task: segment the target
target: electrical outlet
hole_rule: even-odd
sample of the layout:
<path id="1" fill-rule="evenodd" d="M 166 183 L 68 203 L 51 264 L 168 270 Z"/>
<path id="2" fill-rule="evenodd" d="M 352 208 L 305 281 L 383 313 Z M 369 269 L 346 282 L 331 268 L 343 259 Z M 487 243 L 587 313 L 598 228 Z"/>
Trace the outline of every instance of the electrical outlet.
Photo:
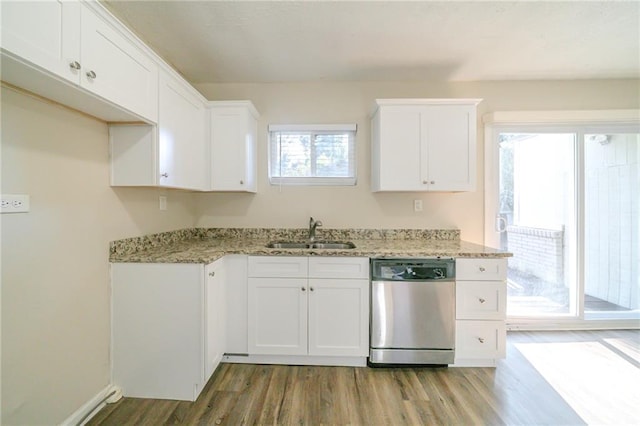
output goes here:
<path id="1" fill-rule="evenodd" d="M 0 213 L 20 213 L 29 212 L 29 195 L 25 194 L 2 194 L 1 196 Z"/>
<path id="2" fill-rule="evenodd" d="M 159 196 L 159 210 L 164 211 L 168 210 L 167 209 L 167 197 L 165 196 Z"/>
<path id="3" fill-rule="evenodd" d="M 423 201 L 418 199 L 416 200 L 414 200 L 414 212 L 419 212 L 423 210 Z"/>

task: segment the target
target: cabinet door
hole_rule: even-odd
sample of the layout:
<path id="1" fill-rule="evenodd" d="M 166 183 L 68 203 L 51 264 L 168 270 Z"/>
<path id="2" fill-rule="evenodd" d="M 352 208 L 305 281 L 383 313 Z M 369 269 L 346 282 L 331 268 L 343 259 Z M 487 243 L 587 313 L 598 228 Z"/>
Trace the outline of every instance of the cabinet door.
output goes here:
<path id="1" fill-rule="evenodd" d="M 297 278 L 249 278 L 248 339 L 249 354 L 277 355 L 307 355 L 307 279 Z"/>
<path id="2" fill-rule="evenodd" d="M 426 106 L 424 111 L 422 133 L 427 151 L 426 156 L 426 162 L 422 164 L 428 176 L 424 178 L 429 184 L 429 191 L 469 191 L 475 189 L 476 133 L 475 106 L 445 105 Z"/>
<path id="3" fill-rule="evenodd" d="M 206 112 L 203 104 L 199 98 L 193 94 L 187 84 L 174 78 L 165 72 L 161 72 L 160 77 L 158 122 L 159 130 L 159 169 L 159 185 L 187 189 L 203 190 L 206 188 L 207 172 L 207 155 L 205 131 L 206 127 Z"/>
<path id="4" fill-rule="evenodd" d="M 204 330 L 203 326 L 204 312 L 204 269 L 202 265 L 186 264 L 147 264 L 126 263 L 111 265 L 112 293 L 112 369 L 113 383 L 121 388 L 125 396 L 132 397 L 189 400 L 195 400 L 203 387 L 204 369 Z"/>
<path id="5" fill-rule="evenodd" d="M 158 110 L 158 65 L 141 50 L 98 16 L 84 4 L 81 11 L 81 56 L 82 70 L 80 83 L 82 87 L 153 122 L 157 122 Z"/>
<path id="6" fill-rule="evenodd" d="M 234 354 L 248 354 L 248 284 L 247 265 L 248 263 L 246 255 L 227 255 L 224 257 L 225 275 L 226 306 L 229 307 L 226 311 L 226 336 L 225 353 Z"/>
<path id="7" fill-rule="evenodd" d="M 458 281 L 456 284 L 456 319 L 487 319 L 504 320 L 506 313 L 506 285 L 504 281 Z"/>
<path id="8" fill-rule="evenodd" d="M 309 355 L 338 356 L 367 356 L 369 347 L 368 335 L 369 315 L 369 300 L 368 291 L 370 282 L 366 279 L 354 279 L 350 280 L 332 279 L 309 279 Z"/>
<path id="9" fill-rule="evenodd" d="M 329 278 L 352 279 L 362 278 L 369 279 L 369 258 L 351 257 L 338 257 L 328 256 L 326 257 L 310 257 L 308 260 L 310 278 Z"/>
<path id="10" fill-rule="evenodd" d="M 206 287 L 205 291 L 206 295 L 205 316 L 205 349 L 204 382 L 208 381 L 222 359 L 225 350 L 226 334 L 226 321 L 225 270 L 223 260 L 219 260 L 206 267 L 205 271 Z"/>
<path id="11" fill-rule="evenodd" d="M 255 118 L 251 115 L 248 108 L 243 106 L 223 107 L 212 107 L 210 124 L 211 144 L 211 191 L 239 191 L 256 192 L 256 147 L 257 125 Z"/>
<path id="12" fill-rule="evenodd" d="M 413 106 L 385 106 L 379 108 L 378 113 L 374 119 L 378 134 L 374 136 L 373 158 L 374 162 L 372 172 L 377 175 L 372 178 L 374 182 L 379 181 L 378 188 L 374 183 L 374 190 L 381 191 L 421 191 L 426 189 L 426 183 L 423 184 L 423 174 L 422 165 L 427 156 L 421 141 L 421 107 Z"/>
<path id="13" fill-rule="evenodd" d="M 2 3 L 1 24 L 1 41 L 3 49 L 40 67 L 75 83 L 79 83 L 81 70 L 77 68 L 82 66 L 80 59 L 80 3 L 67 1 L 34 2 L 30 1 L 7 1 Z"/>
<path id="14" fill-rule="evenodd" d="M 506 281 L 507 275 L 507 260 L 504 258 L 500 259 L 480 258 L 458 258 L 456 261 L 456 280 L 463 280 L 488 281 Z"/>
<path id="15" fill-rule="evenodd" d="M 503 321 L 481 321 L 459 320 L 456 323 L 456 343 L 455 354 L 456 362 L 460 359 L 491 359 L 504 358 L 506 354 L 506 336 L 505 325 Z"/>

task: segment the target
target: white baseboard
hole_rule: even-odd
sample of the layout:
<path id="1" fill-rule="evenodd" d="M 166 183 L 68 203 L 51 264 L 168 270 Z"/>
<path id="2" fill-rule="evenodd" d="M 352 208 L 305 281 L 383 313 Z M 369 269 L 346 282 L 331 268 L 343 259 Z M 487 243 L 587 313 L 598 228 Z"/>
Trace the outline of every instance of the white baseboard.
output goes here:
<path id="1" fill-rule="evenodd" d="M 74 412 L 74 413 L 61 423 L 62 426 L 77 426 L 81 421 L 83 425 L 87 422 L 102 408 L 109 402 L 116 402 L 123 396 L 120 388 L 114 385 L 109 385 L 97 394 Z M 108 397 L 112 392 L 112 396 Z"/>

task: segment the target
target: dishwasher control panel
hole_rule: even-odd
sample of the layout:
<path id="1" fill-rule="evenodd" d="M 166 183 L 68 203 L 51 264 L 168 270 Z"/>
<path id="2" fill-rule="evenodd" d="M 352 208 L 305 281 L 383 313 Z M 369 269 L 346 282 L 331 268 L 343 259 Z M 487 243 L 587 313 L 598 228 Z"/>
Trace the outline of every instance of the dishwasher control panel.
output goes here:
<path id="1" fill-rule="evenodd" d="M 371 264 L 371 276 L 373 281 L 420 281 L 451 280 L 455 280 L 455 263 L 454 259 L 446 258 L 448 259 L 372 259 Z"/>

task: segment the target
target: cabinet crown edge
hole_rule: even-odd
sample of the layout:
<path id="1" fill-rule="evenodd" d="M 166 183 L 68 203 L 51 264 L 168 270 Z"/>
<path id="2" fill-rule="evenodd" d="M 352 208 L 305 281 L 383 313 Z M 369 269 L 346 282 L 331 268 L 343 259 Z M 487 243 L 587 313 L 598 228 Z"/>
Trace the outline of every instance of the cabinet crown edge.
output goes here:
<path id="1" fill-rule="evenodd" d="M 371 112 L 371 116 L 374 116 L 379 107 L 384 106 L 406 106 L 411 105 L 416 106 L 439 105 L 443 106 L 448 105 L 465 105 L 476 106 L 484 100 L 481 98 L 386 98 L 382 99 L 375 99 L 373 108 Z"/>
<path id="2" fill-rule="evenodd" d="M 235 100 L 231 101 L 206 101 L 205 105 L 207 109 L 221 108 L 234 107 L 240 107 L 248 109 L 252 116 L 256 119 L 260 117 L 260 114 L 253 104 L 251 100 Z"/>

